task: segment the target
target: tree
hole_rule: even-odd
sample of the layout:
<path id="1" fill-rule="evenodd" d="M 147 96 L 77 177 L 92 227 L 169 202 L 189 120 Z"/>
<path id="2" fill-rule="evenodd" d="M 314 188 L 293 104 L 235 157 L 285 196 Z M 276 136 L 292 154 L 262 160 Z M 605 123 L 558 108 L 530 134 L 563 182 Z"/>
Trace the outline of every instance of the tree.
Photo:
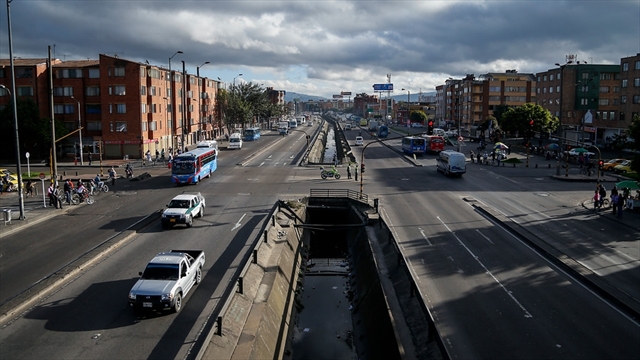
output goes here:
<path id="1" fill-rule="evenodd" d="M 414 123 L 418 122 L 423 124 L 427 120 L 427 116 L 425 112 L 421 110 L 415 110 L 410 112 L 410 120 L 413 124 Z"/>
<path id="2" fill-rule="evenodd" d="M 536 132 L 550 132 L 555 130 L 559 124 L 557 118 L 553 117 L 550 112 L 539 105 L 529 103 L 524 105 L 509 108 L 498 120 L 500 127 L 503 132 L 509 132 L 523 137 L 526 144 L 534 136 Z"/>
<path id="3" fill-rule="evenodd" d="M 220 111 L 225 115 L 225 123 L 230 131 L 236 127 L 243 127 L 247 125 L 252 125 L 261 118 L 268 118 L 274 116 L 280 116 L 285 113 L 285 109 L 270 102 L 267 92 L 260 85 L 250 82 L 236 85 L 231 85 L 229 90 L 219 92 L 217 101 L 220 107 Z"/>

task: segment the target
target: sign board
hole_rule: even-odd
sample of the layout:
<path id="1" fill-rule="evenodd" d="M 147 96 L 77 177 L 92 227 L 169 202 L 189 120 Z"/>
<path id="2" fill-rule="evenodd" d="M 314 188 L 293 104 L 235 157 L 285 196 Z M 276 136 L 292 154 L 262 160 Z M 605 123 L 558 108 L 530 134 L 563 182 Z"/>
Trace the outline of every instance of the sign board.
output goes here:
<path id="1" fill-rule="evenodd" d="M 333 98 L 336 99 L 341 99 L 342 97 L 342 95 L 333 95 Z"/>
<path id="2" fill-rule="evenodd" d="M 39 176 L 40 179 L 43 180 L 45 179 L 46 175 L 44 173 L 40 173 Z"/>
<path id="3" fill-rule="evenodd" d="M 345 91 L 341 92 L 341 95 L 346 96 L 350 96 L 353 94 L 350 92 L 343 92 Z"/>
<path id="4" fill-rule="evenodd" d="M 373 85 L 374 91 L 393 91 L 393 84 L 389 84 L 389 83 L 387 84 L 375 84 Z"/>

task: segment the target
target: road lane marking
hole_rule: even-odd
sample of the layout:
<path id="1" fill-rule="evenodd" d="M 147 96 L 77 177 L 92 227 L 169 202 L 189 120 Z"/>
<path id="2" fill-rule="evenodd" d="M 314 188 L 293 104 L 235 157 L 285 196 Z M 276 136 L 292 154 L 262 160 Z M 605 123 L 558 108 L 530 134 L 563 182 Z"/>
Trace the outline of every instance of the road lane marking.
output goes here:
<path id="1" fill-rule="evenodd" d="M 425 234 L 424 230 L 420 228 L 418 228 L 422 236 L 427 242 L 431 247 L 433 245 Z"/>
<path id="2" fill-rule="evenodd" d="M 524 313 L 524 318 L 531 318 L 533 317 L 528 311 L 516 298 L 511 291 L 507 289 L 505 285 L 501 283 L 483 263 L 479 259 L 479 257 L 475 255 L 457 235 L 441 220 L 438 215 L 437 218 L 451 233 L 455 237 L 459 243 L 485 271 L 485 273 L 491 277 L 516 304 Z"/>
<path id="3" fill-rule="evenodd" d="M 241 216 L 241 217 L 231 230 L 232 231 L 233 231 L 243 225 L 241 223 L 242 219 L 246 216 L 246 213 Z"/>
<path id="4" fill-rule="evenodd" d="M 483 234 L 477 229 L 476 228 L 476 232 L 477 232 L 489 242 L 494 245 L 495 245 L 488 237 Z"/>

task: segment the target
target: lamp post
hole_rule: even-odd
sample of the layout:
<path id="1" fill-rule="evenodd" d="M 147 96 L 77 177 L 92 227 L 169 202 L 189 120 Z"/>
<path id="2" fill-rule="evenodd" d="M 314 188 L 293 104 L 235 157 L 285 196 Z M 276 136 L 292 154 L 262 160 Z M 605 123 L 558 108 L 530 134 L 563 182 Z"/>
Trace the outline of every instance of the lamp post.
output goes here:
<path id="1" fill-rule="evenodd" d="M 561 72 L 560 79 L 560 90 L 559 113 L 558 117 L 559 121 L 560 134 L 559 139 L 559 143 L 560 153 L 563 158 L 564 154 L 563 139 L 564 135 L 562 131 L 562 115 L 563 99 L 564 85 L 563 87 L 564 81 L 564 70 L 566 66 L 573 62 L 570 60 L 563 65 L 559 64 L 560 63 L 555 63 L 555 65 L 560 67 Z M 560 158 L 557 159 L 557 165 L 556 176 L 560 176 Z M 568 177 L 568 154 L 567 156 L 567 161 L 566 172 L 565 176 Z"/>
<path id="2" fill-rule="evenodd" d="M 18 184 L 20 219 L 25 220 L 24 197 L 22 187 L 22 181 L 21 166 L 20 153 L 17 108 L 17 103 L 15 94 L 12 94 L 7 88 L 2 85 L 2 88 L 8 91 L 12 98 L 13 112 L 16 148 L 16 157 Z M 10 4 L 12 0 L 7 0 L 8 37 L 9 39 L 9 53 L 11 73 L 12 89 L 16 90 L 15 77 L 15 70 L 13 53 L 10 8 Z"/>
<path id="3" fill-rule="evenodd" d="M 78 121 L 79 141 L 79 151 L 80 163 L 82 167 L 84 165 L 83 160 L 83 150 L 82 133 L 81 128 L 82 130 L 81 119 L 81 105 L 79 101 L 72 94 L 71 98 L 77 102 L 78 106 Z"/>
<path id="4" fill-rule="evenodd" d="M 199 72 L 200 68 L 207 64 L 211 64 L 209 63 L 211 62 L 207 61 L 201 65 L 197 67 L 197 71 L 198 91 L 198 99 L 197 97 L 198 105 L 198 116 L 199 132 L 198 137 L 200 141 L 200 135 L 202 131 L 202 127 L 201 114 L 202 113 L 201 109 L 200 100 L 202 92 L 200 90 L 200 74 Z"/>
<path id="5" fill-rule="evenodd" d="M 186 69 L 185 62 L 186 61 L 182 60 L 182 80 L 181 78 L 182 84 L 182 95 L 181 99 L 182 103 L 181 122 L 181 149 L 184 154 L 185 148 L 185 138 L 184 134 L 185 130 L 186 110 L 187 110 L 186 97 Z"/>
<path id="6" fill-rule="evenodd" d="M 166 79 L 167 84 L 166 93 L 167 98 L 169 98 L 172 112 L 171 110 L 170 116 L 171 124 L 170 128 L 171 136 L 171 147 L 172 151 L 175 151 L 174 136 L 175 121 L 174 118 L 175 108 L 173 99 L 175 98 L 171 94 L 173 87 L 173 80 L 171 66 L 171 59 L 178 54 L 183 54 L 183 51 L 176 51 L 173 55 L 169 57 L 169 75 Z M 171 85 L 171 92 L 169 86 L 169 85 Z"/>
<path id="7" fill-rule="evenodd" d="M 408 94 L 407 103 L 407 122 L 409 121 L 410 111 L 410 92 L 411 91 L 407 90 Z M 402 88 L 402 92 L 403 91 L 406 89 Z"/>

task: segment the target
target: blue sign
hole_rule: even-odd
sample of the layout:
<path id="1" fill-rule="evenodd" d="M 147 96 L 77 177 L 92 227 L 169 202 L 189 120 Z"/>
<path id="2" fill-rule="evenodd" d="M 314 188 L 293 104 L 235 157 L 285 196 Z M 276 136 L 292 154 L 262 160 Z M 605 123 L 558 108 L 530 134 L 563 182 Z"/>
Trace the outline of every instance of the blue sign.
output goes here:
<path id="1" fill-rule="evenodd" d="M 373 85 L 374 91 L 393 91 L 393 84 L 375 84 Z"/>

